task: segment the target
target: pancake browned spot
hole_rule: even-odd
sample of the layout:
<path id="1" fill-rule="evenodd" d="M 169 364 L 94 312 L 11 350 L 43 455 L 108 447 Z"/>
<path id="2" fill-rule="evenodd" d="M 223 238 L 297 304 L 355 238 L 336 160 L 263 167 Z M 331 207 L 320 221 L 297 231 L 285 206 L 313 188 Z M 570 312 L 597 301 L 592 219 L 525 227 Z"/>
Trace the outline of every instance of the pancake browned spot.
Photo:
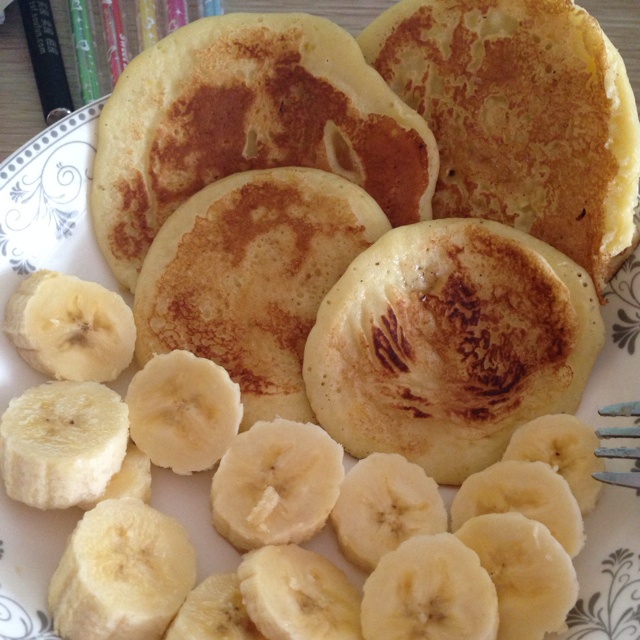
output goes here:
<path id="1" fill-rule="evenodd" d="M 493 219 L 530 233 L 569 255 L 592 275 L 600 296 L 619 261 L 614 258 L 634 242 L 633 213 L 640 175 L 640 128 L 636 104 L 623 61 L 594 18 L 568 0 L 403 0 L 373 22 L 358 38 L 366 59 L 379 71 L 395 92 L 424 117 L 436 136 L 442 158 L 433 204 L 433 218 L 476 217 Z"/>
<path id="2" fill-rule="evenodd" d="M 604 342 L 604 330 L 595 289 L 586 271 L 558 251 L 527 234 L 489 220 L 451 219 L 413 224 L 390 231 L 356 258 L 325 298 L 305 347 L 303 374 L 310 403 L 321 425 L 352 454 L 361 458 L 374 451 L 399 453 L 420 464 L 439 483 L 460 483 L 468 475 L 500 459 L 514 427 L 540 414 L 575 411 L 596 357 Z"/>
<path id="3" fill-rule="evenodd" d="M 134 314 L 137 330 L 136 355 L 142 365 L 155 354 L 180 348 L 212 360 L 224 367 L 240 386 L 244 408 L 243 429 L 260 419 L 270 420 L 277 416 L 305 422 L 314 419 L 305 394 L 301 371 L 304 346 L 322 298 L 352 260 L 391 227 L 382 210 L 363 189 L 334 174 L 310 168 L 281 168 L 235 174 L 209 185 L 178 208 L 156 236 L 144 262 L 134 300 Z"/>
<path id="4" fill-rule="evenodd" d="M 233 14 L 200 20 L 177 31 L 134 59 L 125 71 L 101 113 L 91 201 L 94 226 L 101 249 L 118 280 L 133 291 L 149 243 L 165 221 L 182 202 L 207 185 L 232 174 L 250 170 L 287 166 L 312 167 L 336 173 L 359 185 L 377 200 L 394 226 L 431 218 L 430 203 L 438 171 L 438 151 L 432 134 L 425 121 L 393 93 L 379 75 L 367 65 L 354 38 L 329 20 L 302 14 Z"/>

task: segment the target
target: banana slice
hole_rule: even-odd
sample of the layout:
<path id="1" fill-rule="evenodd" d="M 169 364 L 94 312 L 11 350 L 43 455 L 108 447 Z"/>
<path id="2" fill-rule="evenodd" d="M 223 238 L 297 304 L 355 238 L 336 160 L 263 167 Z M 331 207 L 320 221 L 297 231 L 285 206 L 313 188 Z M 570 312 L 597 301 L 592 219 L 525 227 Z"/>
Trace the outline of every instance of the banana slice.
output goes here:
<path id="1" fill-rule="evenodd" d="M 408 461 L 403 455 L 390 453 L 374 453 L 356 463 L 347 474 L 341 486 L 338 499 L 330 515 L 330 521 L 336 532 L 339 545 L 346 558 L 362 569 L 369 572 L 374 569 L 382 555 L 394 549 L 407 538 L 419 534 L 432 534 L 446 531 L 448 527 L 448 516 L 444 502 L 433 479 L 427 476 L 422 467 Z"/>
<path id="2" fill-rule="evenodd" d="M 79 503 L 79 507 L 85 510 L 91 509 L 100 501 L 108 499 L 126 497 L 137 498 L 148 504 L 151 499 L 151 465 L 149 457 L 140 450 L 134 443 L 130 441 L 120 468 L 110 479 L 104 492 L 97 500 Z"/>
<path id="3" fill-rule="evenodd" d="M 26 390 L 22 395 L 11 400 L 0 422 L 0 469 L 7 493 L 11 498 L 41 509 L 64 508 L 95 500 L 103 494 L 110 479 L 119 470 L 126 452 L 128 437 L 128 408 L 117 393 L 104 385 L 94 382 L 52 381 Z"/>
<path id="4" fill-rule="evenodd" d="M 273 640 L 360 640 L 360 594 L 344 573 L 326 557 L 293 544 L 277 546 L 269 545 L 251 552 L 244 557 L 238 569 L 240 588 L 249 616 L 263 635 Z"/>
<path id="5" fill-rule="evenodd" d="M 593 478 L 591 474 L 604 470 L 604 461 L 594 455 L 594 451 L 599 445 L 599 440 L 591 426 L 571 414 L 553 414 L 539 417 L 519 427 L 512 436 L 503 456 L 503 460 L 543 461 L 548 464 L 567 480 L 584 516 L 590 512 L 595 506 L 603 484 Z"/>
<path id="6" fill-rule="evenodd" d="M 488 513 L 519 512 L 528 517 L 545 524 L 571 557 L 575 557 L 585 544 L 584 522 L 578 504 L 566 480 L 545 463 L 509 460 L 495 463 L 486 469 L 469 476 L 463 483 L 453 499 L 450 510 L 452 531 L 457 531 L 469 518 Z"/>
<path id="7" fill-rule="evenodd" d="M 210 640 L 216 638 L 228 640 L 266 640 L 248 616 L 241 594 L 237 574 L 232 572 L 223 574 L 213 574 L 203 581 L 190 593 L 164 636 L 164 640 Z"/>
<path id="8" fill-rule="evenodd" d="M 114 380 L 132 361 L 135 347 L 136 331 L 132 311 L 120 295 L 98 284 L 54 271 L 40 270 L 26 278 L 8 300 L 5 311 L 4 331 L 23 359 L 36 370 L 56 379 L 105 382 Z"/>
<path id="9" fill-rule="evenodd" d="M 131 380 L 125 399 L 129 407 L 131 438 L 142 451 L 150 457 L 152 463 L 161 467 L 168 467 L 178 474 L 186 475 L 211 468 L 219 461 L 238 431 L 243 412 L 239 385 L 231 380 L 226 370 L 209 359 L 198 357 L 186 350 L 176 350 L 168 353 L 154 356 Z"/>
<path id="10" fill-rule="evenodd" d="M 213 524 L 220 534 L 240 550 L 248 550 L 270 544 L 300 543 L 309 539 L 323 527 L 338 497 L 340 484 L 344 478 L 343 449 L 320 426 L 281 419 L 268 422 L 258 421 L 247 431 L 239 434 L 223 457 L 213 479 L 211 493 Z"/>
<path id="11" fill-rule="evenodd" d="M 575 568 L 570 557 L 546 526 L 519 513 L 485 514 L 469 519 L 454 535 L 479 555 L 481 565 L 489 572 L 497 590 L 499 617 L 498 640 L 542 640 L 547 632 L 558 633 L 565 629 L 566 616 L 577 600 L 578 584 Z"/>
<path id="12" fill-rule="evenodd" d="M 196 577 L 196 554 L 185 530 L 175 519 L 156 510 L 136 498 L 104 500 L 85 514 L 76 527 L 49 584 L 48 603 L 54 622 L 55 631 L 66 640 L 159 640 L 195 583 Z"/>
<path id="13" fill-rule="evenodd" d="M 433 535 L 419 535 L 408 539 L 383 557 L 365 582 L 361 610 L 362 631 L 365 640 L 406 640 L 410 638 L 428 638 L 432 640 L 496 640 L 498 627 L 498 601 L 495 587 L 488 573 L 481 565 L 478 555 L 450 533 L 441 533 Z"/>

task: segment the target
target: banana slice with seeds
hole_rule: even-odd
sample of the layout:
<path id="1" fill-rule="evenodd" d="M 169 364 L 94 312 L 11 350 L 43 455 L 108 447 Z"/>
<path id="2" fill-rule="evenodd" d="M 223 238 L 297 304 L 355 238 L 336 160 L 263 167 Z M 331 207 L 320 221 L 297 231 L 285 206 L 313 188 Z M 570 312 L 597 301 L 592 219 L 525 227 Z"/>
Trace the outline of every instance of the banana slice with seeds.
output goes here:
<path id="1" fill-rule="evenodd" d="M 431 640 L 496 640 L 498 627 L 498 601 L 495 587 L 488 573 L 481 565 L 478 555 L 453 535 L 445 532 L 433 535 L 420 535 L 407 539 L 395 550 L 385 554 L 365 582 L 361 610 L 362 629 L 364 640 L 402 640 L 424 638 Z"/>
<path id="2" fill-rule="evenodd" d="M 55 631 L 66 640 L 159 640 L 195 583 L 196 577 L 196 554 L 185 530 L 175 519 L 133 498 L 104 500 L 85 514 L 76 527 L 49 584 L 48 603 L 54 622 Z"/>
<path id="3" fill-rule="evenodd" d="M 0 421 L 0 471 L 4 481 L 7 494 L 12 498 L 41 509 L 64 508 L 98 499 L 104 492 L 110 479 L 120 468 L 126 451 L 129 429 L 128 408 L 117 393 L 104 385 L 94 382 L 52 381 L 26 390 L 22 395 L 11 400 Z"/>
<path id="4" fill-rule="evenodd" d="M 605 467 L 604 460 L 595 456 L 594 451 L 600 444 L 593 428 L 575 416 L 568 414 L 543 415 L 519 427 L 512 436 L 503 456 L 503 460 L 545 461 L 566 480 L 578 502 L 583 515 L 588 514 L 595 506 L 603 484 L 592 477 L 593 473 L 603 471 Z"/>
<path id="5" fill-rule="evenodd" d="M 546 526 L 519 513 L 488 514 L 472 517 L 454 535 L 478 554 L 482 565 L 489 573 L 496 587 L 500 622 L 497 640 L 542 640 L 547 632 L 555 634 L 564 630 L 566 616 L 575 603 L 578 595 L 578 585 L 575 568 L 570 557 Z"/>
<path id="6" fill-rule="evenodd" d="M 209 359 L 198 357 L 186 350 L 176 350 L 155 356 L 131 379 L 125 399 L 130 409 L 131 437 L 138 447 L 147 454 L 155 465 L 170 468 L 176 473 L 185 475 L 212 468 L 220 459 L 238 432 L 243 412 L 239 385 L 231 380 L 226 370 Z"/>
<path id="7" fill-rule="evenodd" d="M 300 543 L 309 539 L 323 527 L 338 497 L 340 484 L 344 478 L 343 449 L 321 428 L 315 424 L 278 419 L 270 422 L 258 421 L 247 431 L 239 434 L 223 457 L 213 479 L 211 493 L 213 524 L 220 534 L 239 549 L 248 550 L 269 544 Z"/>
<path id="8" fill-rule="evenodd" d="M 239 581 L 236 573 L 212 574 L 201 583 L 190 593 L 167 631 L 164 640 L 211 640 L 215 638 L 222 640 L 266 640 L 248 616 L 240 590 Z"/>
<path id="9" fill-rule="evenodd" d="M 269 545 L 248 553 L 243 559 L 238 569 L 240 588 L 249 615 L 263 635 L 273 640 L 361 640 L 360 623 L 360 594 L 341 569 L 324 556 L 290 543 L 290 545 Z"/>
<path id="10" fill-rule="evenodd" d="M 341 486 L 338 499 L 330 515 L 330 520 L 336 532 L 340 547 L 347 559 L 365 571 L 372 571 L 382 556 L 413 535 L 446 532 L 448 525 L 448 514 L 436 483 L 419 465 L 409 462 L 403 455 L 390 453 L 374 453 L 356 463 L 347 474 Z"/>
<path id="11" fill-rule="evenodd" d="M 4 331 L 22 358 L 36 370 L 56 379 L 105 382 L 114 380 L 132 361 L 135 347 L 136 331 L 132 310 L 120 295 L 96 283 L 54 271 L 40 270 L 27 277 L 10 297 L 5 308 Z"/>
<path id="12" fill-rule="evenodd" d="M 579 506 L 566 480 L 558 474 L 547 464 L 539 461 L 531 462 L 515 460 L 506 460 L 495 463 L 486 469 L 469 476 L 463 483 L 453 499 L 450 510 L 452 531 L 457 531 L 469 518 L 488 513 L 519 512 L 526 516 L 545 524 L 571 557 L 575 557 L 582 548 L 585 541 L 584 524 Z"/>

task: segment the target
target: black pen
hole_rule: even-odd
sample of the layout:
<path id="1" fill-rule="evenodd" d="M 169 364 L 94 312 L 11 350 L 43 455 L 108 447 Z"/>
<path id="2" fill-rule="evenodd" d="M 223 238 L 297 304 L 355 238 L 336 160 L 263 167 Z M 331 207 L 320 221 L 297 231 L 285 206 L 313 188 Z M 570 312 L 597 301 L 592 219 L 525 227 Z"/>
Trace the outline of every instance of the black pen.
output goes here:
<path id="1" fill-rule="evenodd" d="M 73 111 L 72 99 L 66 74 L 50 3 L 49 0 L 19 0 L 19 5 L 44 117 L 47 125 L 51 125 Z"/>

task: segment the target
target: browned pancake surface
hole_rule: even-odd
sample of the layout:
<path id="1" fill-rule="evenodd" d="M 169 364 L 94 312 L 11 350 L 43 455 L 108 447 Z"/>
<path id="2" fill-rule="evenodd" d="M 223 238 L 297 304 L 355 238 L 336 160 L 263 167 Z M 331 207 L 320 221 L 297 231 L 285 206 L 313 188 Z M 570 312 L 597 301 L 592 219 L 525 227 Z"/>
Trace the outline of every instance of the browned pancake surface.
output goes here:
<path id="1" fill-rule="evenodd" d="M 408 0 L 362 34 L 359 40 L 367 58 L 401 97 L 423 115 L 435 134 L 442 158 L 433 204 L 433 218 L 472 216 L 493 219 L 528 232 L 566 253 L 589 271 L 601 292 L 609 273 L 610 258 L 631 243 L 633 196 L 637 194 L 640 154 L 629 141 L 639 141 L 637 112 L 622 62 L 593 17 L 567 0 L 540 1 L 536 0 Z M 626 194 L 620 199 L 612 192 L 623 187 Z"/>
<path id="2" fill-rule="evenodd" d="M 143 268 L 135 298 L 135 318 L 138 331 L 137 356 L 142 364 L 154 354 L 180 348 L 213 360 L 227 370 L 234 381 L 239 382 L 245 405 L 245 424 L 279 415 L 293 419 L 312 419 L 302 384 L 301 365 L 305 342 L 322 298 L 352 260 L 390 226 L 382 211 L 364 191 L 334 175 L 310 169 L 283 168 L 270 171 L 238 174 L 209 187 L 180 208 L 155 239 Z M 257 406 L 269 405 L 266 416 Z"/>
<path id="3" fill-rule="evenodd" d="M 132 61 L 101 115 L 92 204 L 95 227 L 104 253 L 119 279 L 134 290 L 139 268 L 150 242 L 169 215 L 190 196 L 216 180 L 241 171 L 284 166 L 314 167 L 339 174 L 364 188 L 376 199 L 394 226 L 430 218 L 430 202 L 437 172 L 437 148 L 425 121 L 405 106 L 364 60 L 354 38 L 327 20 L 296 14 L 234 15 L 196 22 Z"/>
<path id="4" fill-rule="evenodd" d="M 321 425 L 353 455 L 363 457 L 374 451 L 397 452 L 418 463 L 439 482 L 454 483 L 499 459 L 514 427 L 555 407 L 560 412 L 575 412 L 595 358 L 603 343 L 603 327 L 593 286 L 583 269 L 528 235 L 495 222 L 454 219 L 419 223 L 389 232 L 358 257 L 325 298 L 305 348 L 304 371 L 308 397 Z"/>

